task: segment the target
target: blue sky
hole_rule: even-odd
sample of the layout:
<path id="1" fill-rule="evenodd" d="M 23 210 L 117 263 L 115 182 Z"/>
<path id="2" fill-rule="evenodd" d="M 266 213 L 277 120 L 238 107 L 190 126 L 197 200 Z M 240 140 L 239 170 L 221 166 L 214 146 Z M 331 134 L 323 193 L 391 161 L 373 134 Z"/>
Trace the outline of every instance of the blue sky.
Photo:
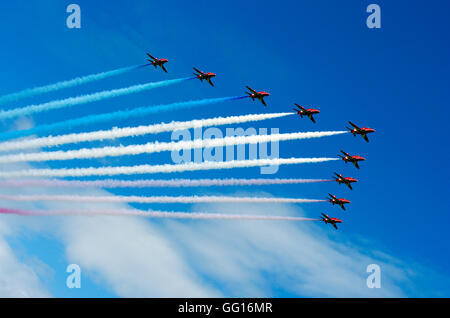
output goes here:
<path id="1" fill-rule="evenodd" d="M 90 84 L 4 105 L 5 109 L 140 83 L 189 76 L 193 66 L 218 74 L 213 87 L 194 81 L 137 94 L 40 114 L 13 122 L 1 122 L 3 132 L 26 123 L 36 125 L 126 108 L 203 98 L 242 95 L 245 85 L 270 92 L 267 109 L 246 99 L 229 103 L 74 129 L 75 132 L 171 121 L 265 112 L 290 111 L 294 102 L 319 108 L 316 125 L 293 116 L 259 123 L 251 123 L 252 127 L 280 128 L 280 132 L 344 129 L 348 120 L 376 129 L 368 144 L 358 137 L 343 135 L 307 141 L 291 141 L 280 144 L 280 157 L 336 156 L 340 149 L 367 157 L 360 170 L 340 162 L 284 166 L 272 177 L 329 178 L 335 170 L 360 179 L 352 191 L 333 183 L 249 188 L 155 189 L 109 191 L 114 194 L 139 195 L 240 194 L 314 198 L 323 198 L 329 192 L 352 200 L 347 213 L 322 203 L 299 206 L 244 206 L 245 210 L 271 214 L 300 213 L 313 218 L 323 211 L 343 219 L 344 223 L 337 233 L 324 226 L 250 223 L 251 225 L 138 220 L 123 221 L 132 241 L 134 229 L 143 235 L 136 240 L 158 235 L 166 244 L 160 255 L 167 256 L 180 278 L 173 282 L 174 289 L 159 289 L 152 275 L 147 283 L 156 287 L 150 291 L 144 286 L 123 286 L 134 278 L 117 276 L 119 271 L 138 271 L 149 260 L 137 259 L 136 264 L 105 268 L 104 262 L 121 262 L 107 253 L 104 260 L 89 258 L 81 237 L 100 241 L 92 247 L 102 248 L 100 236 L 120 227 L 117 220 L 107 220 L 96 236 L 88 229 L 95 228 L 93 220 L 75 220 L 77 231 L 60 219 L 39 220 L 4 217 L 0 220 L 9 230 L 1 233 L 14 258 L 34 277 L 36 289 L 53 296 L 143 296 L 176 295 L 183 288 L 195 295 L 256 296 L 449 296 L 448 283 L 450 259 L 447 246 L 449 239 L 446 221 L 449 171 L 444 161 L 448 154 L 446 123 L 449 117 L 447 13 L 450 5 L 444 1 L 377 1 L 381 8 L 382 29 L 366 28 L 366 8 L 370 1 L 281 1 L 276 4 L 268 1 L 187 2 L 181 1 L 134 1 L 125 8 L 117 1 L 77 1 L 82 11 L 82 29 L 76 30 L 65 27 L 67 1 L 29 1 L 25 4 L 8 3 L 0 13 L 3 49 L 0 53 L 2 76 L 0 94 L 144 62 L 146 52 L 169 59 L 168 74 L 149 68 Z M 244 257 L 253 244 L 268 243 L 258 230 L 277 235 L 285 231 L 291 235 L 284 246 L 299 245 L 293 238 L 342 252 L 328 263 L 324 252 L 317 255 L 320 267 L 330 265 L 328 274 L 334 278 L 341 270 L 350 273 L 355 265 L 358 278 L 365 284 L 365 267 L 372 262 L 386 263 L 386 288 L 378 294 L 347 286 L 345 282 L 314 282 L 312 268 L 299 261 L 300 274 L 294 269 L 298 260 L 286 258 L 267 267 L 248 264 Z M 50 167 L 73 167 L 171 162 L 170 152 L 91 161 L 70 161 L 45 164 Z M 149 176 L 160 178 L 261 177 L 257 168 Z M 87 274 L 79 291 L 65 288 L 65 268 L 69 262 L 80 262 Z M 169 134 L 95 143 L 91 145 L 127 144 L 170 139 Z M 226 206 L 156 205 L 160 209 L 185 210 L 207 209 L 221 211 L 241 208 Z M 223 263 L 224 272 L 207 268 L 198 260 L 203 258 Z M 262 255 L 276 255 L 274 250 L 256 249 L 255 259 L 268 262 Z M 348 260 L 339 258 L 347 253 L 355 253 L 358 264 L 346 264 Z M 199 233 L 211 236 L 206 249 L 200 246 L 203 240 Z M 162 264 L 150 262 L 157 273 L 164 273 Z M 297 251 L 309 256 L 312 248 L 304 246 Z M 243 248 L 231 253 L 233 246 L 225 237 Z M 227 255 L 236 262 L 228 264 L 222 259 Z M 292 288 L 288 277 L 302 287 Z M 71 149 L 79 146 L 68 145 L 60 148 Z M 219 227 L 211 234 L 211 225 Z M 186 279 L 193 274 L 196 282 Z"/>

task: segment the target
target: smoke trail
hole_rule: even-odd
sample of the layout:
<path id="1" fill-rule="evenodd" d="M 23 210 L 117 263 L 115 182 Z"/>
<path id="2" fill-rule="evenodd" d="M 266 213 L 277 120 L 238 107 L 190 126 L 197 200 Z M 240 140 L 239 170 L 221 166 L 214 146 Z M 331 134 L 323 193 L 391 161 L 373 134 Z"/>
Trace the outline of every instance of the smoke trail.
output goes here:
<path id="1" fill-rule="evenodd" d="M 144 84 L 140 84 L 124 88 L 116 89 L 68 98 L 61 100 L 56 100 L 36 105 L 31 105 L 6 111 L 2 110 L 0 112 L 0 120 L 14 118 L 14 117 L 31 115 L 36 113 L 78 105 L 88 103 L 99 101 L 105 99 L 136 93 L 151 89 L 176 84 L 196 77 L 189 77 L 187 78 L 183 78 L 171 80 L 167 80 L 156 82 L 152 82 Z"/>
<path id="2" fill-rule="evenodd" d="M 4 208 L 0 208 L 0 214 L 15 214 L 25 216 L 61 216 L 65 215 L 72 216 L 136 216 L 154 218 L 192 219 L 227 220 L 250 220 L 273 221 L 320 221 L 320 219 L 305 218 L 301 217 L 277 216 L 251 215 L 225 214 L 213 213 L 207 213 L 191 212 L 193 213 L 181 212 L 151 211 L 124 210 L 106 211 L 42 211 L 29 211 Z"/>
<path id="3" fill-rule="evenodd" d="M 309 183 L 326 182 L 330 182 L 335 180 L 321 179 L 232 179 L 182 179 L 158 180 L 154 179 L 146 180 L 114 180 L 110 179 L 106 180 L 82 181 L 78 180 L 59 180 L 55 179 L 51 180 L 45 179 L 35 180 L 31 179 L 27 180 L 4 180 L 0 181 L 0 187 L 8 188 L 13 187 L 47 187 L 84 188 L 88 187 L 109 188 L 135 188 L 158 187 L 198 187 L 221 186 L 239 186 L 296 184 Z"/>
<path id="4" fill-rule="evenodd" d="M 171 173 L 189 171 L 200 171 L 204 170 L 258 167 L 272 165 L 281 165 L 325 162 L 330 161 L 341 160 L 338 158 L 285 158 L 280 159 L 265 159 L 243 160 L 236 160 L 221 162 L 186 163 L 182 164 L 145 165 L 129 166 L 107 167 L 98 167 L 62 169 L 32 169 L 13 171 L 0 171 L 0 178 L 42 177 L 73 177 L 117 175 L 151 174 L 158 173 Z"/>
<path id="5" fill-rule="evenodd" d="M 26 89 L 18 92 L 0 96 L 0 104 L 2 104 L 24 98 L 51 92 L 56 91 L 67 88 L 73 87 L 108 78 L 109 77 L 120 75 L 130 71 L 138 69 L 150 65 L 148 64 L 144 64 L 142 65 L 138 65 L 126 67 L 121 68 L 105 72 L 98 73 L 76 78 L 47 85 L 33 88 Z"/>
<path id="6" fill-rule="evenodd" d="M 64 121 L 51 124 L 38 126 L 30 129 L 7 132 L 0 134 L 0 140 L 15 138 L 36 134 L 46 133 L 61 129 L 66 130 L 79 126 L 93 124 L 135 117 L 140 117 L 161 112 L 173 111 L 180 109 L 186 109 L 211 104 L 247 98 L 249 96 L 237 96 L 231 97 L 213 98 L 198 100 L 151 106 L 142 107 L 129 110 L 124 110 L 111 113 L 90 115 L 83 117 Z"/>
<path id="7" fill-rule="evenodd" d="M 192 141 L 168 142 L 159 143 L 159 142 L 152 143 L 152 142 L 141 145 L 134 145 L 113 147 L 91 148 L 85 148 L 77 150 L 47 152 L 31 153 L 23 153 L 0 156 L 0 163 L 31 162 L 66 160 L 83 159 L 89 159 L 107 157 L 114 157 L 126 155 L 133 155 L 153 153 L 165 151 L 172 151 L 201 148 L 217 147 L 221 147 L 245 144 L 250 144 L 314 138 L 343 134 L 347 133 L 347 131 L 326 131 L 324 132 L 303 132 L 280 134 L 245 136 L 234 136 L 222 138 L 208 139 L 196 139 Z"/>
<path id="8" fill-rule="evenodd" d="M 119 138 L 149 134 L 153 134 L 171 131 L 202 127 L 215 126 L 248 122 L 255 121 L 259 121 L 292 115 L 295 113 L 269 113 L 265 114 L 252 114 L 239 116 L 219 117 L 207 119 L 203 119 L 181 122 L 174 121 L 169 123 L 165 123 L 143 126 L 119 128 L 114 128 L 110 130 L 105 130 L 82 133 L 77 133 L 58 136 L 51 136 L 27 140 L 13 141 L 0 143 L 0 151 L 9 151 L 14 150 L 58 146 L 66 144 Z"/>
<path id="9" fill-rule="evenodd" d="M 311 203 L 326 202 L 329 200 L 290 198 L 253 197 L 241 197 L 219 196 L 152 196 L 148 197 L 136 196 L 90 196 L 68 195 L 4 195 L 0 194 L 0 200 L 25 202 L 32 201 L 50 201 L 102 203 Z"/>

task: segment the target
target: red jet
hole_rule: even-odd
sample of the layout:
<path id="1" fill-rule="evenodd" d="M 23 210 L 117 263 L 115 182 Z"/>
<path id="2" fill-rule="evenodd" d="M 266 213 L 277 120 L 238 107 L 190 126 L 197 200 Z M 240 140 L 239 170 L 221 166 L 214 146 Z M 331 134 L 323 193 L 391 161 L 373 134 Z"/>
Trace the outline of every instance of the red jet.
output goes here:
<path id="1" fill-rule="evenodd" d="M 342 175 L 338 174 L 335 172 L 334 174 L 336 175 L 335 180 L 337 182 L 340 184 L 345 184 L 352 190 L 351 182 L 352 183 L 354 183 L 358 181 L 357 179 L 349 177 L 343 177 Z"/>
<path id="2" fill-rule="evenodd" d="M 152 64 L 151 65 L 155 66 L 156 69 L 158 65 L 159 66 L 167 73 L 167 71 L 164 65 L 164 64 L 168 62 L 168 60 L 166 59 L 159 59 L 152 56 L 151 54 L 147 53 L 147 55 L 151 58 L 146 61 L 148 61 Z"/>
<path id="3" fill-rule="evenodd" d="M 247 88 L 250 92 L 246 92 L 252 100 L 255 100 L 255 98 L 259 100 L 263 103 L 264 106 L 267 106 L 263 98 L 268 96 L 271 95 L 267 92 L 263 92 L 265 91 L 258 92 L 254 90 L 248 86 L 246 86 Z"/>
<path id="4" fill-rule="evenodd" d="M 365 128 L 367 127 L 359 128 L 358 126 L 351 122 L 348 122 L 354 127 L 352 128 L 347 127 L 354 136 L 355 136 L 358 134 L 362 136 L 366 142 L 369 142 L 369 140 L 367 136 L 368 133 L 372 133 L 376 131 L 375 130 L 371 128 Z"/>
<path id="5" fill-rule="evenodd" d="M 349 204 L 350 202 L 349 200 L 341 198 L 338 199 L 337 197 L 329 193 L 329 199 L 328 197 L 329 202 L 333 204 L 333 205 L 338 204 L 344 211 L 346 210 L 344 204 Z"/>
<path id="6" fill-rule="evenodd" d="M 305 116 L 307 116 L 313 123 L 317 123 L 316 122 L 314 118 L 313 115 L 316 114 L 320 113 L 320 111 L 316 109 L 306 109 L 303 107 L 295 103 L 295 104 L 298 109 L 293 108 L 302 119 L 304 115 Z"/>
<path id="7" fill-rule="evenodd" d="M 341 150 L 341 153 L 345 154 L 343 155 L 345 156 L 339 155 L 339 156 L 343 161 L 344 159 L 345 163 L 350 162 L 354 164 L 357 169 L 360 169 L 358 162 L 366 160 L 364 157 L 358 156 L 352 156 L 349 154 Z"/>
<path id="8" fill-rule="evenodd" d="M 342 220 L 335 218 L 331 218 L 327 215 L 321 212 L 322 216 L 320 220 L 324 222 L 326 224 L 332 224 L 333 226 L 336 230 L 338 229 L 336 224 L 338 223 L 342 223 Z"/>
<path id="9" fill-rule="evenodd" d="M 214 86 L 213 81 L 212 83 L 211 78 L 216 76 L 216 74 L 214 73 L 208 72 L 206 73 L 201 71 L 194 67 L 193 69 L 197 72 L 195 73 L 194 73 L 200 81 L 206 80 L 211 86 Z"/>

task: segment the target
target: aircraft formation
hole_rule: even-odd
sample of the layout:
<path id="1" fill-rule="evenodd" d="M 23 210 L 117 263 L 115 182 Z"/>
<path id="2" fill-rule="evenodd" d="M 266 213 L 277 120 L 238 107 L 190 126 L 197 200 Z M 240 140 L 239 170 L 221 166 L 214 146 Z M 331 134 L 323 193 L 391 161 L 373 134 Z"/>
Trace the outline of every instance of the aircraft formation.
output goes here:
<path id="1" fill-rule="evenodd" d="M 302 119 L 305 116 L 309 118 L 313 123 L 316 123 L 314 116 L 320 113 L 320 110 L 312 108 L 308 109 L 296 103 L 293 104 L 297 107 L 293 109 Z M 349 121 L 352 128 L 348 127 L 347 128 L 353 136 L 360 135 L 367 142 L 369 142 L 367 135 L 376 131 L 374 129 L 366 127 L 360 127 Z M 259 100 L 264 106 L 268 106 L 264 99 L 264 98 L 271 95 L 265 91 L 257 91 L 247 85 L 246 87 L 248 91 L 244 92 L 254 101 Z M 360 169 L 359 162 L 366 160 L 363 156 L 351 155 L 345 151 L 341 150 L 342 155 L 338 156 L 346 163 L 350 162 L 358 169 Z M 215 73 L 201 71 L 194 67 L 194 75 L 201 81 L 206 80 L 211 86 L 215 86 L 210 79 L 217 76 Z M 339 184 L 344 184 L 351 190 L 353 189 L 351 184 L 359 181 L 357 179 L 350 177 L 345 177 L 335 172 L 334 180 Z M 349 200 L 342 198 L 337 198 L 336 196 L 329 193 L 329 197 L 326 199 L 333 205 L 338 205 L 345 211 L 346 209 L 344 204 L 350 204 Z M 321 218 L 318 220 L 322 221 L 326 224 L 331 224 L 336 229 L 338 229 L 337 225 L 343 221 L 337 218 L 331 217 L 324 213 L 321 213 Z M 166 59 L 158 59 L 147 53 L 150 58 L 148 61 L 156 68 L 159 66 L 167 73 L 167 69 L 163 65 L 169 61 Z"/>
<path id="2" fill-rule="evenodd" d="M 149 105 L 99 114 L 95 112 L 85 116 L 42 124 L 27 128 L 0 132 L 0 164 L 92 159 L 145 154 L 183 149 L 194 149 L 226 145 L 241 145 L 325 137 L 342 134 L 359 135 L 368 143 L 368 134 L 375 132 L 372 128 L 360 127 L 350 121 L 348 130 L 301 132 L 255 136 L 206 139 L 201 143 L 193 142 L 166 143 L 162 142 L 148 142 L 144 144 L 129 144 L 125 146 L 106 146 L 41 152 L 41 148 L 59 147 L 64 144 L 71 144 L 154 134 L 197 127 L 199 120 L 181 121 L 102 130 L 55 135 L 55 131 L 65 131 L 75 127 L 155 114 L 174 110 L 249 98 L 267 107 L 266 98 L 270 96 L 269 92 L 255 89 L 247 85 L 244 95 L 175 102 L 169 104 Z M 366 158 L 341 150 L 338 156 L 330 158 L 273 158 L 261 160 L 233 160 L 225 162 L 203 162 L 194 165 L 189 163 L 120 166 L 110 165 L 88 168 L 72 166 L 59 169 L 25 169 L 9 171 L 5 169 L 0 171 L 0 188 L 12 186 L 19 187 L 36 186 L 59 187 L 64 180 L 50 178 L 148 174 L 206 170 L 213 170 L 288 164 L 314 163 L 338 160 L 353 164 L 358 170 Z M 18 117 L 95 102 L 177 84 L 197 79 L 213 87 L 216 74 L 193 67 L 193 76 L 150 82 L 71 97 L 9 109 L 0 109 L 0 119 L 5 121 Z M 358 180 L 335 172 L 332 180 L 318 179 L 282 179 L 278 178 L 248 179 L 208 179 L 136 180 L 125 182 L 119 179 L 101 180 L 73 180 L 65 182 L 66 187 L 92 186 L 99 187 L 133 187 L 200 186 L 228 186 L 287 184 L 334 181 L 347 186 L 351 191 Z M 350 201 L 330 193 L 325 199 L 278 198 L 211 196 L 154 196 L 82 197 L 89 202 L 109 202 L 174 203 L 210 202 L 299 203 L 326 202 L 337 205 L 345 212 Z M 32 88 L 0 96 L 0 105 L 9 102 L 100 80 L 150 66 L 168 73 L 167 64 L 170 60 L 147 53 L 147 63 L 125 67 Z M 299 217 L 277 216 L 227 215 L 221 214 L 154 211 L 116 211 L 121 215 L 137 214 L 151 217 L 209 219 L 255 219 L 295 221 L 321 221 L 336 228 L 343 221 L 322 212 L 319 219 Z M 321 110 L 294 103 L 294 112 L 273 112 L 201 119 L 210 126 L 243 123 L 295 115 L 299 118 L 307 118 L 315 125 Z M 4 196 L 0 192 L 0 200 L 13 201 L 73 201 L 72 196 L 32 195 Z M 41 213 L 46 215 L 49 211 L 23 211 L 0 207 L 0 214 L 37 215 Z M 111 211 L 92 211 L 88 213 L 110 214 Z M 35 152 L 22 152 L 26 149 L 40 149 Z M 34 181 L 34 177 L 48 178 Z M 21 153 L 7 153 L 13 150 Z M 23 177 L 32 177 L 24 181 Z M 68 214 L 80 211 L 69 211 Z M 30 139 L 24 137 L 37 136 Z M 57 214 L 62 211 L 52 211 Z"/>

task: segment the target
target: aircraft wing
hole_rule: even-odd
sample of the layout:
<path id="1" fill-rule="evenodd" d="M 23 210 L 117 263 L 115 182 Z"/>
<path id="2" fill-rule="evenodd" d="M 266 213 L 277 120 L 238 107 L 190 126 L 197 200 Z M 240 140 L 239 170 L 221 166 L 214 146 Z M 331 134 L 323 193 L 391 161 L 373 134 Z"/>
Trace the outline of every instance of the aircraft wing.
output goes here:
<path id="1" fill-rule="evenodd" d="M 332 223 L 332 224 L 336 230 L 338 229 L 336 224 L 334 223 Z"/>
<path id="2" fill-rule="evenodd" d="M 346 156 L 350 156 L 350 155 L 342 150 L 341 149 L 341 153 L 342 153 Z"/>
<path id="3" fill-rule="evenodd" d="M 160 65 L 163 70 L 167 73 L 168 73 L 168 72 L 165 67 L 165 66 L 161 64 L 162 65 Z"/>
<path id="4" fill-rule="evenodd" d="M 200 74 L 203 74 L 203 72 L 194 67 L 193 68 L 194 70 Z"/>
<path id="5" fill-rule="evenodd" d="M 304 111 L 305 109 L 305 108 L 295 103 L 296 106 L 300 109 Z"/>
<path id="6" fill-rule="evenodd" d="M 368 142 L 369 142 L 369 140 L 366 134 L 365 134 L 363 135 L 362 135 L 365 141 Z"/>
<path id="7" fill-rule="evenodd" d="M 314 124 L 315 122 L 316 124 L 316 122 L 313 116 L 312 115 L 308 115 L 308 116 Z"/>
<path id="8" fill-rule="evenodd" d="M 263 98 L 261 98 L 261 102 L 262 102 L 264 106 L 268 106 L 267 105 Z"/>
<path id="9" fill-rule="evenodd" d="M 157 59 L 150 54 L 148 52 L 147 54 L 152 60 L 156 61 Z"/>
<path id="10" fill-rule="evenodd" d="M 352 191 L 352 187 L 350 183 L 347 183 L 347 185 Z"/>
<path id="11" fill-rule="evenodd" d="M 207 80 L 210 85 L 214 87 L 214 85 L 210 78 L 207 79 Z"/>
<path id="12" fill-rule="evenodd" d="M 356 168 L 359 169 L 360 169 L 358 162 L 355 161 L 353 162 Z"/>
<path id="13" fill-rule="evenodd" d="M 343 210 L 345 211 L 346 209 L 344 205 L 344 204 L 341 203 L 340 205 Z"/>
<path id="14" fill-rule="evenodd" d="M 358 126 L 351 122 L 349 122 L 353 127 L 359 130 L 361 129 L 358 127 Z"/>
<path id="15" fill-rule="evenodd" d="M 257 93 L 257 92 L 248 86 L 246 86 L 248 90 L 249 90 L 253 93 Z"/>

